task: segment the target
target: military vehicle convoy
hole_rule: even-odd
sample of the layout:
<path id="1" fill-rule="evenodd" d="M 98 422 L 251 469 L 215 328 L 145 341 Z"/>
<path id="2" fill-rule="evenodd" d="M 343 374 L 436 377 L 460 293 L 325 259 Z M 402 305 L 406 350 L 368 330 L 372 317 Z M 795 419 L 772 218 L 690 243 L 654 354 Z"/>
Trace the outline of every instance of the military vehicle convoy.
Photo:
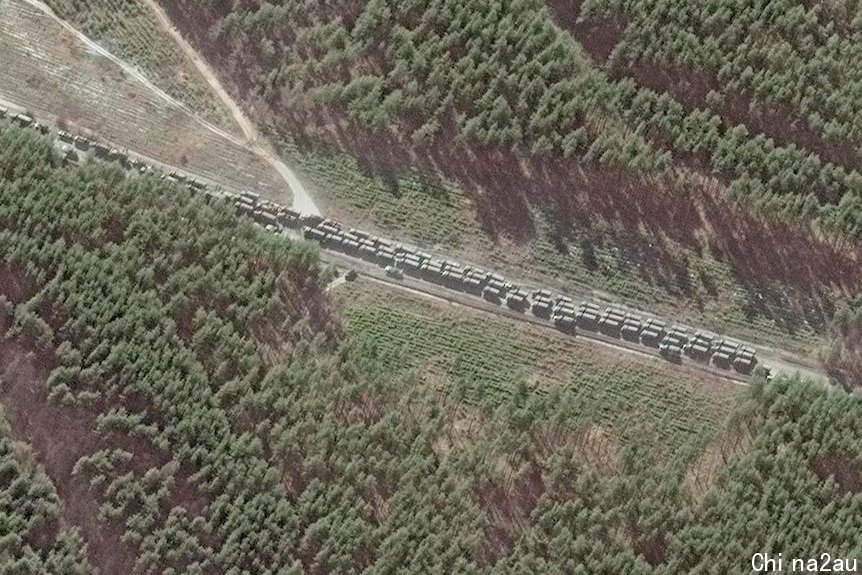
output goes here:
<path id="1" fill-rule="evenodd" d="M 16 124 L 22 127 L 34 129 L 46 135 L 49 131 L 48 126 L 39 123 L 30 115 L 23 113 L 18 113 L 10 112 L 6 107 L 0 107 L 0 119 L 7 119 Z"/>
<path id="2" fill-rule="evenodd" d="M 615 306 L 602 307 L 588 300 L 577 303 L 566 295 L 554 295 L 547 289 L 529 290 L 510 281 L 499 274 L 456 262 L 436 258 L 420 249 L 388 240 L 363 231 L 344 227 L 332 220 L 319 218 L 312 221 L 300 214 L 294 214 L 292 228 L 300 224 L 304 238 L 317 242 L 325 249 L 342 253 L 383 267 L 390 278 L 397 279 L 407 276 L 479 297 L 488 302 L 549 321 L 560 331 L 573 334 L 580 329 L 658 349 L 662 357 L 680 364 L 686 356 L 692 361 L 708 364 L 746 374 L 752 371 L 757 361 L 754 349 L 719 336 L 677 325 L 669 327 L 665 321 Z M 253 215 L 253 208 L 247 207 L 245 211 Z"/>
<path id="3" fill-rule="evenodd" d="M 671 362 L 682 363 L 685 356 L 691 361 L 748 374 L 757 364 L 756 350 L 727 338 L 679 325 L 668 326 L 665 321 L 616 306 L 604 306 L 588 301 L 577 302 L 565 295 L 553 295 L 548 289 L 527 289 L 494 272 L 435 257 L 417 248 L 392 241 L 358 229 L 344 227 L 340 223 L 314 215 L 303 214 L 263 198 L 253 191 L 230 192 L 219 189 L 212 190 L 205 184 L 178 172 L 166 173 L 105 144 L 59 130 L 55 140 L 65 163 L 78 163 L 82 153 L 103 161 L 116 162 L 130 172 L 152 172 L 162 179 L 204 194 L 207 201 L 219 200 L 231 203 L 238 214 L 248 217 L 268 231 L 279 233 L 286 229 L 299 230 L 305 239 L 318 243 L 323 249 L 336 252 L 380 266 L 388 277 L 397 280 L 409 277 L 481 298 L 488 302 L 550 322 L 563 333 L 575 334 L 578 329 L 658 349 L 661 356 Z M 0 106 L 0 117 L 47 134 L 50 130 L 29 115 L 12 113 Z"/>

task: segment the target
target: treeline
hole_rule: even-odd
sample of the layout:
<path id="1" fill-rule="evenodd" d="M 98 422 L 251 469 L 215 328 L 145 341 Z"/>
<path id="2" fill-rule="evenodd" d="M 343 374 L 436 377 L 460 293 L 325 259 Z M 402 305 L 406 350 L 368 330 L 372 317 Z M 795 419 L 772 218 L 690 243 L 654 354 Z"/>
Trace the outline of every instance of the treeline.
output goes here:
<path id="1" fill-rule="evenodd" d="M 200 491 L 212 501 L 205 518 L 189 516 L 183 495 L 177 492 L 176 464 L 138 469 L 122 451 L 92 454 L 78 463 L 79 474 L 98 470 L 92 481 L 103 497 L 102 518 L 125 524 L 126 540 L 137 545 L 136 572 L 201 572 L 217 565 L 224 571 L 268 573 L 294 562 L 283 541 L 296 516 L 285 500 L 276 469 L 264 459 L 261 441 L 255 434 L 258 407 L 239 401 L 240 392 L 263 381 L 267 367 L 251 333 L 276 356 L 319 333 L 321 347 L 328 341 L 329 314 L 321 298 L 321 286 L 326 280 L 309 245 L 281 243 L 249 225 L 240 226 L 226 204 L 209 209 L 202 200 L 153 178 L 129 178 L 117 167 L 96 163 L 78 169 L 62 170 L 53 155 L 50 140 L 6 126 L 0 156 L 0 244 L 11 274 L 34 288 L 12 310 L 15 321 L 10 334 L 41 348 L 56 351 L 58 364 L 47 381 L 53 402 L 96 409 L 104 432 L 121 432 L 137 439 L 137 447 L 195 467 Z M 224 542 L 214 551 L 211 541 Z"/>
<path id="2" fill-rule="evenodd" d="M 811 151 L 792 144 L 782 145 L 741 125 L 728 125 L 710 109 L 688 110 L 666 93 L 655 93 L 627 79 L 616 81 L 590 62 L 572 36 L 556 26 L 541 0 L 496 1 L 479 4 L 462 0 L 374 0 L 364 3 L 320 3 L 292 0 L 276 6 L 265 2 L 212 11 L 209 3 L 185 0 L 169 5 L 179 23 L 194 37 L 219 37 L 218 50 L 201 45 L 252 101 L 261 99 L 274 110 L 339 108 L 366 130 L 393 130 L 408 137 L 419 147 L 455 134 L 469 144 L 516 150 L 519 154 L 584 160 L 625 166 L 636 173 L 650 173 L 678 166 L 692 167 L 686 158 L 703 153 L 707 159 L 706 170 L 727 179 L 734 191 L 770 212 L 780 212 L 818 221 L 826 231 L 862 234 L 862 177 L 855 169 L 828 163 Z M 839 108 L 837 92 L 829 90 L 816 100 Z M 853 67 L 832 65 L 833 73 Z M 642 29 L 663 28 L 647 21 Z M 200 33 L 204 22 L 210 35 Z"/>
<path id="3" fill-rule="evenodd" d="M 534 394 L 526 382 L 500 403 L 469 405 L 458 399 L 467 390 L 441 395 L 418 373 L 392 371 L 372 342 L 354 341 L 338 324 L 322 291 L 329 279 L 309 246 L 273 237 L 234 215 L 227 203 L 208 203 L 184 188 L 101 164 L 61 167 L 47 138 L 0 123 L 0 244 L 7 336 L 52 358 L 47 400 L 74 413 L 92 413 L 99 446 L 76 461 L 73 476 L 86 477 L 100 502 L 99 520 L 122 528 L 123 542 L 134 550 L 133 573 L 342 574 L 470 573 L 503 574 L 574 572 L 600 574 L 748 572 L 745 557 L 762 550 L 808 555 L 824 549 L 851 556 L 862 553 L 862 531 L 853 528 L 859 504 L 862 423 L 860 399 L 799 381 L 758 379 L 723 439 L 705 457 L 724 458 L 727 468 L 697 474 L 705 438 L 677 459 L 645 447 L 650 429 L 613 430 L 633 442 L 609 439 L 596 449 L 590 414 L 582 409 L 577 390 Z M 689 487 L 694 472 L 703 499 Z M 0 538 L 0 561 L 4 558 L 7 538 Z M 10 475 L 0 472 L 0 490 Z"/>
<path id="4" fill-rule="evenodd" d="M 862 385 L 862 294 L 842 306 L 836 311 L 831 327 L 828 340 L 820 351 L 820 356 L 832 379 L 849 389 L 855 388 Z"/>

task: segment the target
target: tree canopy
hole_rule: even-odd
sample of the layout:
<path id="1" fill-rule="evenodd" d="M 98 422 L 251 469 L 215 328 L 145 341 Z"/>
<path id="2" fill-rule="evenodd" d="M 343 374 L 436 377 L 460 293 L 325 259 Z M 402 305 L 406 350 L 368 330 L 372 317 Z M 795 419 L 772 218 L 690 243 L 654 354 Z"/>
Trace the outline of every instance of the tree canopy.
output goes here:
<path id="1" fill-rule="evenodd" d="M 0 123 L 0 283 L 5 339 L 32 351 L 48 369 L 42 402 L 90 426 L 86 453 L 76 459 L 72 472 L 99 501 L 98 518 L 105 529 L 118 528 L 133 554 L 133 573 L 340 574 L 425 573 L 746 573 L 751 552 L 766 550 L 806 555 L 825 550 L 848 557 L 862 553 L 858 515 L 862 486 L 862 399 L 799 380 L 757 378 L 724 432 L 706 452 L 669 460 L 637 443 L 619 444 L 599 461 L 585 455 L 584 443 L 592 436 L 572 414 L 578 402 L 577 389 L 538 394 L 526 384 L 502 403 L 476 406 L 454 393 L 439 394 L 420 372 L 390 370 L 371 341 L 354 340 L 339 320 L 323 290 L 329 279 L 310 246 L 271 235 L 234 214 L 230 207 L 151 176 L 128 175 L 111 165 L 61 166 L 48 138 Z M 87 573 L 82 538 L 66 525 L 37 550 L 26 541 L 34 526 L 62 515 L 63 504 L 42 474 L 31 470 L 0 429 L 0 521 L 15 528 L 0 538 L 0 573 Z M 472 434 L 456 445 L 445 438 L 467 431 L 453 422 L 466 417 Z M 7 393 L 4 404 L 21 400 Z"/>

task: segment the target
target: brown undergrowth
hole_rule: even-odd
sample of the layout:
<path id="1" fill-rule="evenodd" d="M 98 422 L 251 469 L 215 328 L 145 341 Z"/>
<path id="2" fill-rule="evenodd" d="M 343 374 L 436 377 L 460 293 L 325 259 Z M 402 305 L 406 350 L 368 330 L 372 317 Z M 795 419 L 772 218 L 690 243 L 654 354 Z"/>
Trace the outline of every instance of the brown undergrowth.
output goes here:
<path id="1" fill-rule="evenodd" d="M 134 457 L 128 464 L 129 469 L 142 473 L 149 469 L 163 466 L 171 461 L 170 457 L 146 439 L 132 434 L 102 433 L 96 431 L 98 410 L 95 406 L 61 405 L 49 401 L 46 381 L 56 362 L 53 352 L 28 348 L 20 342 L 0 337 L 0 377 L 3 381 L 0 398 L 14 438 L 31 446 L 34 460 L 43 468 L 56 487 L 62 501 L 62 518 L 70 524 L 79 527 L 87 545 L 88 561 L 103 573 L 132 573 L 136 552 L 133 546 L 123 541 L 124 527 L 119 521 L 106 521 L 99 516 L 99 490 L 91 488 L 85 476 L 73 473 L 74 464 L 82 457 L 101 449 L 119 448 L 132 453 Z M 174 474 L 174 483 L 166 504 L 168 508 L 179 506 L 194 514 L 202 513 L 209 502 L 191 482 L 192 468 L 180 464 Z M 130 396 L 116 401 L 132 412 L 145 411 L 146 401 Z M 0 335 L 8 330 L 8 321 L 0 321 Z"/>

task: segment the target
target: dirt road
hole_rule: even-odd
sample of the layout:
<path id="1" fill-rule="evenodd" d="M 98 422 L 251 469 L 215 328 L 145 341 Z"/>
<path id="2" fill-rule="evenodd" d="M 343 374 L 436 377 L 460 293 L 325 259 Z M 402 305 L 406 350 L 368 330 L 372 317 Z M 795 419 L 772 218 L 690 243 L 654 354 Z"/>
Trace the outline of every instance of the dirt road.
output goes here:
<path id="1" fill-rule="evenodd" d="M 210 87 L 229 110 L 234 120 L 240 127 L 244 136 L 249 144 L 253 143 L 256 138 L 255 128 L 242 111 L 222 86 L 212 70 L 206 62 L 182 36 L 174 27 L 161 7 L 153 0 L 143 0 L 144 4 L 153 10 L 163 27 L 174 39 L 182 50 L 204 78 Z"/>
<path id="2" fill-rule="evenodd" d="M 207 129 L 237 145 L 242 146 L 273 166 L 291 191 L 293 209 L 308 214 L 320 215 L 320 210 L 295 173 L 283 163 L 258 133 L 254 125 L 244 114 L 242 110 L 221 85 L 214 73 L 196 51 L 188 44 L 171 24 L 162 10 L 153 0 L 143 0 L 147 6 L 152 8 L 166 29 L 201 73 L 211 88 L 225 105 L 240 128 L 244 137 L 240 138 L 223 130 L 200 117 L 192 110 L 149 81 L 146 76 L 123 60 L 107 50 L 66 21 L 60 18 L 45 4 L 39 0 L 22 0 L 55 20 L 58 24 L 71 33 L 92 51 L 109 60 L 118 66 L 128 75 L 138 81 L 162 100 L 177 108 L 182 110 Z"/>
<path id="3" fill-rule="evenodd" d="M 172 36 L 179 46 L 205 79 L 213 91 L 230 111 L 234 119 L 241 129 L 247 141 L 247 145 L 272 164 L 289 186 L 293 197 L 292 209 L 303 213 L 317 215 L 322 215 L 314 201 L 297 176 L 275 153 L 265 138 L 261 137 L 254 124 L 245 114 L 243 110 L 224 88 L 215 73 L 202 56 L 191 46 L 174 26 L 164 11 L 155 0 L 142 0 L 145 4 L 153 10 L 166 31 Z"/>
<path id="4" fill-rule="evenodd" d="M 236 144 L 245 146 L 244 142 L 214 125 L 199 117 L 188 107 L 149 81 L 141 72 L 101 46 L 69 23 L 56 15 L 48 6 L 39 0 L 21 0 L 42 12 L 54 20 L 61 26 L 71 33 L 91 51 L 109 60 L 118 66 L 127 74 L 138 81 L 164 101 L 169 104 L 184 111 L 193 117 L 208 129 Z"/>

